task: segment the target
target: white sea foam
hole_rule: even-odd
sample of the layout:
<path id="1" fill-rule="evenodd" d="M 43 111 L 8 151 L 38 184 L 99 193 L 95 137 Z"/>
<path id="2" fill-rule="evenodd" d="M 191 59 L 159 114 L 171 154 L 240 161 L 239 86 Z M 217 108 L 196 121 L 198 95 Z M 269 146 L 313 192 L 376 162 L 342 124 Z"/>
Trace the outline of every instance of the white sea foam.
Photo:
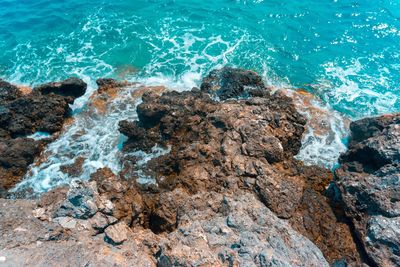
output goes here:
<path id="1" fill-rule="evenodd" d="M 67 184 L 74 178 L 86 180 L 99 168 L 108 167 L 116 173 L 122 169 L 120 147 L 125 138 L 118 132 L 118 122 L 125 119 L 134 120 L 137 116 L 135 107 L 139 102 L 131 97 L 130 91 L 137 89 L 132 87 L 113 100 L 113 104 L 108 108 L 106 117 L 93 112 L 89 114 L 87 103 L 90 96 L 96 89 L 95 78 L 100 77 L 115 76 L 116 68 L 105 60 L 106 56 L 124 47 L 129 38 L 137 38 L 149 47 L 148 63 L 137 73 L 125 78 L 146 85 L 161 85 L 178 91 L 187 90 L 200 85 L 201 79 L 213 69 L 229 65 L 234 66 L 233 59 L 239 57 L 253 58 L 257 64 L 267 85 L 278 87 L 286 87 L 290 86 L 286 78 L 279 77 L 269 68 L 268 57 L 262 57 L 253 49 L 239 49 L 243 46 L 259 43 L 260 48 L 270 49 L 261 38 L 257 39 L 240 29 L 232 29 L 232 34 L 237 37 L 226 41 L 222 35 L 205 36 L 201 34 L 204 28 L 188 29 L 183 33 L 178 31 L 173 20 L 166 18 L 156 32 L 152 29 L 147 29 L 140 33 L 135 30 L 140 18 L 122 19 L 117 18 L 111 23 L 102 17 L 99 12 L 87 18 L 82 24 L 80 29 L 65 36 L 60 36 L 43 49 L 28 43 L 17 46 L 14 52 L 17 57 L 11 78 L 14 82 L 25 83 L 33 81 L 37 83 L 64 78 L 73 75 L 81 78 L 90 85 L 85 95 L 77 100 L 72 107 L 74 111 L 74 121 L 58 139 L 49 145 L 44 153 L 48 157 L 42 164 L 32 166 L 25 178 L 13 191 L 31 188 L 36 193 L 41 193 L 62 184 Z M 311 127 L 303 139 L 303 147 L 298 157 L 309 163 L 331 166 L 344 147 L 341 140 L 345 134 L 339 117 L 333 116 L 329 122 L 335 134 L 331 136 L 316 137 Z M 83 171 L 79 177 L 72 177 L 60 170 L 60 166 L 73 164 L 78 157 L 84 158 Z M 110 34 L 117 34 L 119 42 L 114 42 L 114 46 L 104 45 L 105 49 L 99 54 L 99 49 Z M 139 152 L 143 162 L 167 151 L 156 149 L 150 155 Z M 154 183 L 153 179 L 139 172 L 139 183 Z M 38 55 L 44 52 L 48 55 L 44 59 Z M 59 73 L 63 73 L 64 77 L 59 77 Z M 59 60 L 65 63 L 60 65 Z"/>
<path id="2" fill-rule="evenodd" d="M 46 160 L 38 166 L 33 165 L 28 172 L 25 178 L 13 191 L 21 190 L 27 188 L 32 188 L 35 193 L 41 193 L 62 184 L 68 184 L 74 178 L 79 178 L 85 180 L 89 179 L 90 175 L 99 168 L 108 167 L 117 173 L 121 169 L 120 158 L 120 151 L 121 143 L 124 139 L 118 130 L 118 122 L 125 119 L 135 120 L 137 115 L 135 108 L 139 101 L 131 96 L 131 92 L 137 88 L 135 86 L 122 91 L 121 95 L 113 100 L 111 105 L 109 105 L 105 114 L 97 113 L 87 109 L 75 115 L 73 124 L 68 127 L 61 135 L 58 139 L 49 145 L 44 153 Z M 60 166 L 73 164 L 75 160 L 80 157 L 85 159 L 83 166 L 83 173 L 78 177 L 71 177 L 60 170 Z"/>
<path id="3" fill-rule="evenodd" d="M 303 135 L 302 142 L 302 146 L 300 151 L 296 158 L 301 160 L 308 165 L 316 165 L 325 167 L 331 169 L 337 165 L 340 154 L 346 151 L 346 145 L 349 132 L 349 121 L 339 113 L 331 109 L 329 106 L 316 98 L 311 100 L 311 107 L 298 103 L 298 111 L 304 115 L 308 120 L 305 133 Z"/>
<path id="4" fill-rule="evenodd" d="M 394 112 L 400 107 L 400 100 L 395 93 L 394 87 L 389 80 L 390 74 L 388 68 L 377 67 L 377 71 L 373 74 L 369 71 L 365 71 L 365 67 L 362 62 L 374 63 L 375 58 L 365 59 L 355 59 L 346 67 L 340 66 L 335 62 L 329 62 L 324 64 L 325 73 L 319 82 L 320 83 L 315 92 L 325 101 L 331 104 L 333 108 L 348 114 L 354 119 L 381 114 Z"/>

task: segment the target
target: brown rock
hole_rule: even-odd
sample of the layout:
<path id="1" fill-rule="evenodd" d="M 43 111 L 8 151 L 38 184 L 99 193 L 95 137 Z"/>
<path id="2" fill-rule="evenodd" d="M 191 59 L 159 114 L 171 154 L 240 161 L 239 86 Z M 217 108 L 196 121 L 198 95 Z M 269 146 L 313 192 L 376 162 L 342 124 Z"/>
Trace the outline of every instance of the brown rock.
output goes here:
<path id="1" fill-rule="evenodd" d="M 163 147 L 166 152 L 140 166 L 141 158 L 126 157 L 124 164 L 133 166 L 138 177 L 145 180 L 151 177 L 155 180 L 145 185 L 138 184 L 144 203 L 144 225 L 157 233 L 174 231 L 179 222 L 179 213 L 185 200 L 191 195 L 206 191 L 219 192 L 235 192 L 252 191 L 279 217 L 289 220 L 293 227 L 316 243 L 330 262 L 344 259 L 348 262 L 360 262 L 359 256 L 347 225 L 337 219 L 324 193 L 332 178 L 332 173 L 322 168 L 305 166 L 293 157 L 299 152 L 306 121 L 304 117 L 297 112 L 291 99 L 279 92 L 272 94 L 265 90 L 258 88 L 248 91 L 250 98 L 220 102 L 211 99 L 208 95 L 194 88 L 191 92 L 167 92 L 162 95 L 148 93 L 143 95 L 143 103 L 138 106 L 138 122 L 125 121 L 120 123 L 120 131 L 129 137 L 124 146 L 124 151 L 131 152 L 141 150 L 151 153 L 156 145 Z M 201 88 L 207 88 L 212 84 L 220 84 L 206 79 L 206 84 Z M 256 81 L 256 87 L 261 85 Z M 251 74 L 250 81 L 254 80 Z"/>

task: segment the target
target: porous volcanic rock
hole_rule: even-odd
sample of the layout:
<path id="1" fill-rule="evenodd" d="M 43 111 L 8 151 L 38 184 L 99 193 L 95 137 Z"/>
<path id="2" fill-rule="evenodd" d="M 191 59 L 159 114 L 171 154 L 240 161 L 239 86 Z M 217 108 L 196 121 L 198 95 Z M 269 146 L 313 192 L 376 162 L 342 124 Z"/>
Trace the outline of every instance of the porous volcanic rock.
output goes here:
<path id="1" fill-rule="evenodd" d="M 72 77 L 60 82 L 53 82 L 44 84 L 34 88 L 33 90 L 39 92 L 43 95 L 47 95 L 53 93 L 53 94 L 62 96 L 67 97 L 71 97 L 71 101 L 72 101 L 76 98 L 83 96 L 85 93 L 87 88 L 87 84 L 82 80 L 78 78 L 74 77 Z"/>
<path id="2" fill-rule="evenodd" d="M 224 67 L 224 68 L 211 71 L 207 77 L 205 77 L 201 86 L 201 90 L 217 96 L 222 100 L 225 100 L 231 98 L 245 97 L 248 96 L 248 90 L 260 89 L 264 89 L 264 84 L 261 77 L 255 72 L 248 70 L 239 69 L 230 67 Z"/>
<path id="3" fill-rule="evenodd" d="M 348 151 L 340 157 L 341 166 L 336 172 L 337 179 L 336 184 L 340 191 L 342 200 L 347 215 L 352 221 L 358 236 L 372 262 L 378 266 L 400 266 L 400 260 L 400 135 L 400 114 L 363 119 L 352 123 L 350 127 L 352 133 Z"/>
<path id="4" fill-rule="evenodd" d="M 19 88 L 0 79 L 0 195 L 5 195 L 6 191 L 16 184 L 26 172 L 29 165 L 33 163 L 34 159 L 40 152 L 44 146 L 51 139 L 35 140 L 25 137 L 28 135 L 38 132 L 54 133 L 60 131 L 66 118 L 70 115 L 70 109 L 69 105 L 78 97 L 84 94 L 87 86 L 82 80 L 75 78 L 71 78 L 62 82 L 52 83 L 42 85 L 36 88 L 31 92 L 27 94 L 22 93 Z"/>
<path id="5" fill-rule="evenodd" d="M 306 122 L 305 118 L 297 112 L 291 99 L 280 92 L 272 94 L 257 81 L 262 81 L 251 72 L 223 68 L 222 73 L 229 70 L 229 79 L 234 81 L 238 88 L 246 88 L 246 96 L 242 94 L 229 93 L 229 98 L 238 98 L 220 102 L 211 98 L 206 88 L 212 84 L 217 95 L 232 87 L 218 71 L 206 78 L 201 91 L 195 88 L 191 91 L 181 92 L 166 92 L 162 95 L 147 93 L 142 96 L 143 101 L 137 108 L 139 121 L 120 121 L 120 131 L 128 137 L 128 141 L 124 144 L 124 151 L 128 153 L 124 163 L 125 168 L 121 174 L 125 177 L 137 177 L 138 183 L 146 212 L 150 213 L 148 227 L 157 233 L 174 231 L 179 223 L 179 213 L 183 205 L 190 196 L 201 192 L 236 193 L 252 192 L 273 212 L 280 218 L 288 221 L 292 227 L 318 245 L 331 264 L 339 259 L 349 263 L 361 261 L 347 224 L 337 218 L 324 193 L 332 178 L 330 171 L 314 166 L 307 166 L 293 157 L 300 151 L 302 136 Z M 163 147 L 165 152 L 159 153 L 150 160 L 148 156 L 142 157 L 138 151 L 153 153 Z M 209 77 L 222 77 L 211 82 Z"/>

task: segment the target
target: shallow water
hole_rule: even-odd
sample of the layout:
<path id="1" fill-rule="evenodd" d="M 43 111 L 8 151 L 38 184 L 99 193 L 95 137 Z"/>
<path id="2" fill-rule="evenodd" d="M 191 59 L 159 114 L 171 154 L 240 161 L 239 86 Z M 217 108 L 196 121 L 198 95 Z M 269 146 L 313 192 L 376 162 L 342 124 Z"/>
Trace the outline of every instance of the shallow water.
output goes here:
<path id="1" fill-rule="evenodd" d="M 216 1 L 194 0 L 138 0 L 134 1 L 122 0 L 53 1 L 47 0 L 0 0 L 0 77 L 21 84 L 33 85 L 47 81 L 63 79 L 72 75 L 79 76 L 89 83 L 91 89 L 74 106 L 78 124 L 70 128 L 57 142 L 50 146 L 53 153 L 60 152 L 58 158 L 49 158 L 47 171 L 34 177 L 53 179 L 59 175 L 57 171 L 52 171 L 63 158 L 59 148 L 74 151 L 71 155 L 90 154 L 91 159 L 87 161 L 86 177 L 95 166 L 108 166 L 117 160 L 112 156 L 121 137 L 115 132 L 115 120 L 124 117 L 135 117 L 134 110 L 120 110 L 121 114 L 101 119 L 95 118 L 84 121 L 82 113 L 86 108 L 85 102 L 95 88 L 94 79 L 101 77 L 124 78 L 150 84 L 162 84 L 183 90 L 199 85 L 200 79 L 213 68 L 229 65 L 252 69 L 262 74 L 268 84 L 280 87 L 301 87 L 311 92 L 322 100 L 325 109 L 333 109 L 352 119 L 390 112 L 400 111 L 400 0 L 364 1 L 345 0 L 321 1 L 312 0 L 300 1 L 255 0 L 251 1 L 220 0 Z M 344 147 L 343 142 L 345 135 L 343 126 L 335 119 L 332 123 L 338 126 L 333 145 L 326 146 L 326 138 L 315 139 L 310 131 L 306 138 L 302 158 L 330 167 Z M 77 129 L 88 128 L 85 144 L 91 143 L 94 147 L 68 143 Z M 111 126 L 107 132 L 96 131 L 96 123 L 100 122 Z M 108 139 L 101 136 L 113 137 Z"/>

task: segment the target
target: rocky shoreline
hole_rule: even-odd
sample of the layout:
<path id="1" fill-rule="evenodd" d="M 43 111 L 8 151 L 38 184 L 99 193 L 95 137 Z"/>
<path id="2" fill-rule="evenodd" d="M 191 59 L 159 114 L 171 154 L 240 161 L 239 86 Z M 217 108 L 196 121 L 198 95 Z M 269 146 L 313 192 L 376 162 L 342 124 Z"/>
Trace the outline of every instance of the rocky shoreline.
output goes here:
<path id="1" fill-rule="evenodd" d="M 297 158 L 307 126 L 307 118 L 299 112 L 293 100 L 282 92 L 266 87 L 259 75 L 251 71 L 225 67 L 211 72 L 204 80 L 201 87 L 182 92 L 170 91 L 163 87 L 143 88 L 133 93 L 143 101 L 137 106 L 138 120 L 120 120 L 118 129 L 128 140 L 123 144 L 121 162 L 122 172 L 116 173 L 107 168 L 99 169 L 84 181 L 75 180 L 67 187 L 56 188 L 37 199 L 11 199 L 8 191 L 23 177 L 28 168 L 62 129 L 70 116 L 69 104 L 85 93 L 86 83 L 74 77 L 63 82 L 44 84 L 23 95 L 19 87 L 0 81 L 0 197 L 0 241 L 0 265 L 15 266 L 317 266 L 399 266 L 400 262 L 400 151 L 400 113 L 352 122 L 350 126 L 351 134 L 348 151 L 340 157 L 340 166 L 334 173 L 322 167 L 306 165 Z M 102 112 L 117 91 L 129 87 L 129 83 L 103 79 L 98 81 L 99 89 L 90 99 L 89 107 Z M 71 178 L 81 173 L 82 163 L 78 158 L 75 164 L 64 168 Z M 39 131 L 54 135 L 38 140 L 27 137 Z"/>

